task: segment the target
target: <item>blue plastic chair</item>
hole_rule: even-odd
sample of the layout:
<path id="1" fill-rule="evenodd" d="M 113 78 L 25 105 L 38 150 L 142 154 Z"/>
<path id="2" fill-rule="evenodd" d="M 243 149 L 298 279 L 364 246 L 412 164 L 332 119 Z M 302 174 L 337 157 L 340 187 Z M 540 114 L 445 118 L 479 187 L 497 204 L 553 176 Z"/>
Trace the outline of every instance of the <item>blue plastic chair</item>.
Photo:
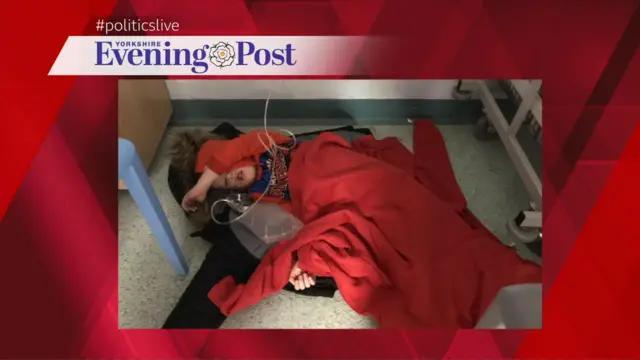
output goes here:
<path id="1" fill-rule="evenodd" d="M 188 267 L 183 254 L 179 246 L 158 198 L 152 186 L 149 178 L 141 160 L 137 153 L 134 144 L 127 139 L 118 138 L 118 170 L 119 178 L 123 180 L 136 204 L 149 225 L 161 248 L 171 263 L 175 271 L 180 275 L 186 275 L 188 272 Z"/>

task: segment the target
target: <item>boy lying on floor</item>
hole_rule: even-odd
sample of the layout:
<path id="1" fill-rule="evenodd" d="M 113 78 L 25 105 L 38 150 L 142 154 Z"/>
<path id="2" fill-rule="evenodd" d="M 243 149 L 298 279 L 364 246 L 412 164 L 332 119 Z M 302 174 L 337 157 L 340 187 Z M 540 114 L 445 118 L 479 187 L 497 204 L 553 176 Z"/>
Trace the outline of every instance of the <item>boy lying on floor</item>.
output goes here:
<path id="1" fill-rule="evenodd" d="M 540 267 L 524 261 L 511 249 L 503 245 L 466 207 L 466 199 L 457 184 L 441 134 L 432 122 L 422 121 L 414 125 L 415 155 L 394 138 L 377 140 L 370 135 L 351 142 L 331 133 L 324 133 L 296 148 L 289 165 L 289 152 L 281 154 L 266 171 L 274 170 L 280 176 L 266 177 L 259 132 L 227 142 L 213 142 L 202 149 L 198 165 L 203 174 L 203 180 L 183 197 L 185 209 L 193 211 L 211 186 L 242 187 L 257 196 L 261 180 L 272 178 L 273 182 L 264 181 L 267 199 L 291 206 L 291 212 L 306 224 L 294 239 L 272 246 L 255 267 L 248 265 L 244 274 L 216 278 L 213 287 L 205 283 L 193 307 L 179 307 L 197 315 L 205 312 L 199 306 L 218 312 L 221 319 L 251 306 L 291 285 L 290 281 L 304 282 L 296 272 L 298 267 L 317 277 L 315 286 L 304 291 L 317 289 L 323 277 L 331 277 L 346 303 L 357 313 L 372 317 L 380 328 L 473 328 L 500 289 L 508 285 L 541 282 Z M 283 144 L 290 140 L 274 134 L 275 143 Z M 244 244 L 228 242 L 239 246 L 242 253 L 247 253 Z M 222 254 L 214 248 L 209 254 Z"/>
<path id="2" fill-rule="evenodd" d="M 290 212 L 290 197 L 288 185 L 288 169 L 291 153 L 296 150 L 290 138 L 279 133 L 269 132 L 274 143 L 282 148 L 277 151 L 275 160 L 265 147 L 269 142 L 264 130 L 256 130 L 231 140 L 209 140 L 201 147 L 196 160 L 196 173 L 200 174 L 198 182 L 183 198 L 181 205 L 185 211 L 193 212 L 203 203 L 210 188 L 246 190 L 254 200 L 261 197 L 260 201 L 276 203 L 286 210 Z M 302 271 L 296 263 L 291 271 L 289 280 L 296 290 L 303 290 L 315 285 L 316 277 L 312 274 Z"/>

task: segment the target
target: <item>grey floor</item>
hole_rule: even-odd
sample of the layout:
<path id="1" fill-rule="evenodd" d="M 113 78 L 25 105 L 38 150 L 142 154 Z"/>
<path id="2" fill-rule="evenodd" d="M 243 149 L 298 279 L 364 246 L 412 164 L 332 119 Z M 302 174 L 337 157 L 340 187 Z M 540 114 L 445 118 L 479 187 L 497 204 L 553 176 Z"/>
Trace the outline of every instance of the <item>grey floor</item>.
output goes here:
<path id="1" fill-rule="evenodd" d="M 192 230 L 185 220 L 179 206 L 172 197 L 166 180 L 169 161 L 166 135 L 150 172 L 152 182 L 190 266 L 190 274 L 185 278 L 175 276 L 145 221 L 139 213 L 129 194 L 125 191 L 119 193 L 119 320 L 121 328 L 157 328 L 161 326 L 203 260 L 210 245 L 201 240 L 188 238 Z M 507 242 L 506 222 L 529 204 L 523 185 L 500 142 L 479 142 L 473 136 L 473 126 L 452 125 L 440 127 L 459 183 L 468 200 L 469 207 L 484 224 L 502 241 Z M 263 300 L 260 304 L 234 315 L 225 321 L 223 328 L 372 328 L 376 325 L 370 320 L 353 312 L 339 295 L 332 299 L 303 297 L 284 291 Z M 371 128 L 377 138 L 398 137 L 406 147 L 413 151 L 412 126 L 375 126 Z M 318 126 L 288 127 L 294 133 L 318 130 Z M 530 258 L 531 254 L 523 252 L 522 257 Z M 177 129 L 169 128 L 169 133 Z"/>

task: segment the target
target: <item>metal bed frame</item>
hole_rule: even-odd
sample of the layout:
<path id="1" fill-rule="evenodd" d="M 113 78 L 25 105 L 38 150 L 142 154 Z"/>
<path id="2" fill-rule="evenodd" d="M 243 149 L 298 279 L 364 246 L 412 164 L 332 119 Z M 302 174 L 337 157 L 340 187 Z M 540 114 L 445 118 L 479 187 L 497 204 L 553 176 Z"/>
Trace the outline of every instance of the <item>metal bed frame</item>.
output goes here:
<path id="1" fill-rule="evenodd" d="M 527 125 L 540 143 L 542 136 L 542 103 L 541 80 L 506 80 L 498 81 L 499 85 L 515 103 L 517 110 L 514 116 L 509 121 L 499 106 L 488 82 L 484 80 L 460 80 L 458 85 L 454 90 L 453 96 L 457 99 L 479 98 L 482 102 L 484 115 L 478 121 L 475 134 L 480 140 L 487 140 L 493 138 L 499 138 L 502 142 L 520 177 L 531 199 L 530 208 L 522 211 L 513 219 L 507 223 L 513 246 L 517 248 L 526 247 L 540 258 L 541 254 L 542 226 L 542 190 L 541 179 L 537 174 L 518 140 L 517 135 L 522 126 Z"/>

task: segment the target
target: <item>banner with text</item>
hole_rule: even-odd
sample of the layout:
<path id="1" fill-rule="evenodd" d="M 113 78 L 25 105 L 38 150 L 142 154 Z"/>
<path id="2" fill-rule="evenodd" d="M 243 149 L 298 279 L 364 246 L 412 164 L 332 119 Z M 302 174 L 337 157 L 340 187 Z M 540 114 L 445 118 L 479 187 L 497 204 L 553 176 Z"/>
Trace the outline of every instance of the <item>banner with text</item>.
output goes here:
<path id="1" fill-rule="evenodd" d="M 357 74 L 358 71 L 353 68 L 354 58 L 366 44 L 368 49 L 376 49 L 375 38 L 355 37 L 273 37 L 269 36 L 247 37 L 177 36 L 151 36 L 129 37 L 99 36 L 73 36 L 68 38 L 51 69 L 48 75 L 121 75 L 140 76 L 163 75 L 183 76 L 204 75 L 212 76 L 239 75 L 289 75 L 293 76 L 308 75 L 334 75 Z"/>

